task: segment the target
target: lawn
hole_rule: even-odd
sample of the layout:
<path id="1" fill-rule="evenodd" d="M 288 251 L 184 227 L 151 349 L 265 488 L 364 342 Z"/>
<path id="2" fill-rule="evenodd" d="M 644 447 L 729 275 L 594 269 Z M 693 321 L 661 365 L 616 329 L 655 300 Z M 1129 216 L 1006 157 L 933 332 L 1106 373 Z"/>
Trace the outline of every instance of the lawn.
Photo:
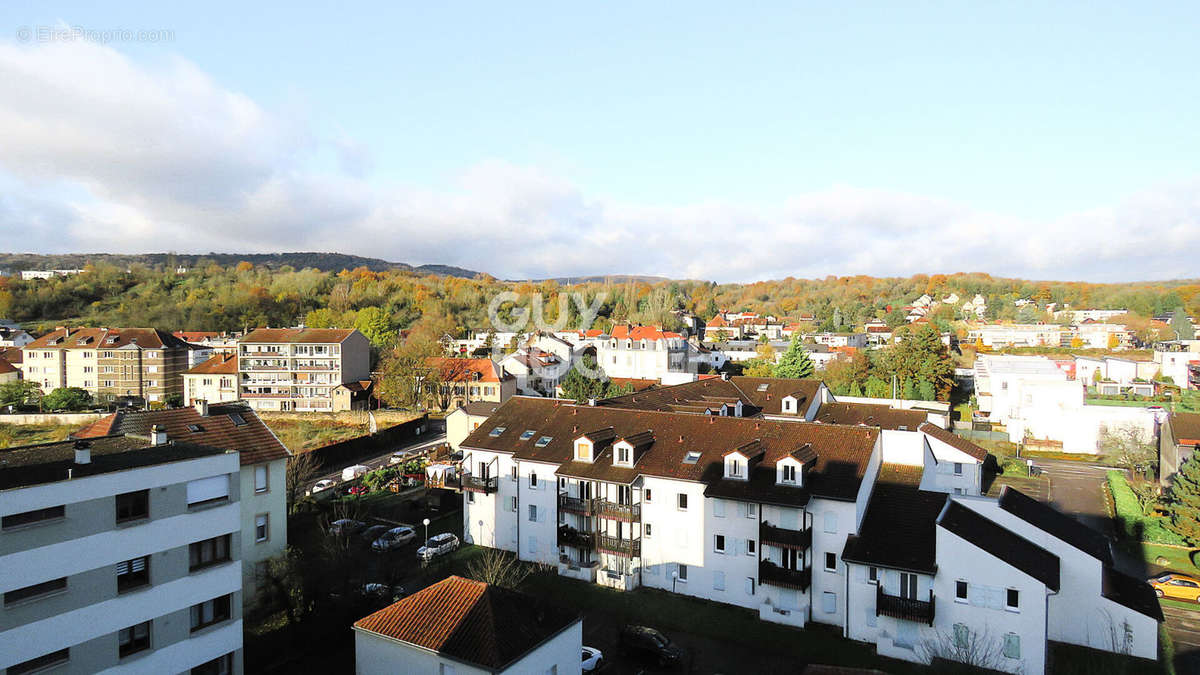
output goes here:
<path id="1" fill-rule="evenodd" d="M 1170 402 L 1156 401 L 1148 401 L 1126 400 L 1111 399 L 1091 398 L 1085 398 L 1085 404 L 1090 405 L 1128 407 L 1166 407 L 1170 405 Z"/>
<path id="2" fill-rule="evenodd" d="M 70 433 L 81 428 L 84 424 L 72 425 L 42 424 L 32 425 L 4 424 L 0 424 L 0 448 L 16 446 L 52 442 L 65 440 Z"/>
<path id="3" fill-rule="evenodd" d="M 1172 571 L 1197 575 L 1200 571 L 1191 561 L 1190 556 L 1192 549 L 1164 545 L 1145 542 L 1139 544 L 1135 542 L 1127 542 L 1126 549 L 1132 548 L 1131 553 L 1140 558 L 1148 565 L 1154 565 L 1167 568 Z M 1160 558 L 1165 559 L 1165 564 L 1158 562 Z"/>
<path id="4" fill-rule="evenodd" d="M 356 437 L 369 434 L 369 419 L 363 411 L 341 413 L 263 413 L 259 415 L 285 446 L 294 452 L 314 449 Z M 416 414 L 403 411 L 382 411 L 375 414 L 379 429 L 399 424 L 414 418 Z"/>
<path id="5" fill-rule="evenodd" d="M 1123 471 L 1107 471 L 1108 486 L 1114 501 L 1116 512 L 1116 521 L 1126 536 L 1135 541 L 1142 541 L 1160 544 L 1183 545 L 1182 540 L 1174 533 L 1164 527 L 1162 518 L 1144 515 L 1140 503 L 1129 485 Z"/>

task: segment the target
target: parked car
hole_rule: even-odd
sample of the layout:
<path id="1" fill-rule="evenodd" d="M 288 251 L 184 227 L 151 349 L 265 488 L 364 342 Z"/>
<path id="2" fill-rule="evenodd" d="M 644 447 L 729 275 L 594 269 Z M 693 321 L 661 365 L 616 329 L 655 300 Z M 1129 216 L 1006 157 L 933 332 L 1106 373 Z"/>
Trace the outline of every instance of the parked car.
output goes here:
<path id="1" fill-rule="evenodd" d="M 1200 580 L 1192 576 L 1175 573 L 1166 573 L 1148 581 L 1158 597 L 1195 602 L 1200 602 Z"/>
<path id="2" fill-rule="evenodd" d="M 343 469 L 342 474 L 342 481 L 349 481 L 359 477 L 370 471 L 370 468 L 364 465 L 359 464 Z"/>
<path id="3" fill-rule="evenodd" d="M 424 546 L 420 547 L 417 552 L 418 558 L 427 561 L 451 553 L 459 547 L 459 540 L 457 536 L 451 533 L 442 533 L 429 538 Z"/>
<path id="4" fill-rule="evenodd" d="M 337 536 L 350 536 L 366 527 L 366 523 L 351 519 L 340 519 L 332 523 L 330 527 L 330 534 Z"/>
<path id="5" fill-rule="evenodd" d="M 682 662 L 684 654 L 683 650 L 674 644 L 663 634 L 658 630 L 644 626 L 634 625 L 624 625 L 620 631 L 619 642 L 622 649 L 626 654 L 656 663 L 661 667 L 673 666 Z"/>
<path id="6" fill-rule="evenodd" d="M 330 479 L 322 479 L 324 480 L 317 481 L 312 488 L 311 492 L 314 494 L 327 489 L 334 487 L 337 483 Z"/>
<path id="7" fill-rule="evenodd" d="M 582 646 L 582 672 L 587 673 L 597 672 L 601 667 L 603 663 L 603 655 L 601 651 L 592 647 Z"/>
<path id="8" fill-rule="evenodd" d="M 358 533 L 359 538 L 368 544 L 371 544 L 390 528 L 386 525 L 372 525 L 374 526 L 367 527 Z"/>
<path id="9" fill-rule="evenodd" d="M 386 531 L 376 538 L 372 545 L 372 550 L 379 552 L 383 552 L 390 551 L 403 546 L 409 543 L 415 539 L 415 532 L 412 528 L 405 526 L 401 526 Z"/>

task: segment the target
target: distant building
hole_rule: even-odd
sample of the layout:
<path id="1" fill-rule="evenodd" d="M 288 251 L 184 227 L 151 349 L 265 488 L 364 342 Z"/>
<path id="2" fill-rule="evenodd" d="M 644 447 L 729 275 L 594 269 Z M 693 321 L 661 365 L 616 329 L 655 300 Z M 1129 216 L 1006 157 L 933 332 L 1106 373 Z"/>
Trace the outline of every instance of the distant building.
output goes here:
<path id="1" fill-rule="evenodd" d="M 432 369 L 436 369 L 439 380 L 439 389 L 438 404 L 449 410 L 477 401 L 497 403 L 501 403 L 516 393 L 516 380 L 513 376 L 506 374 L 499 364 L 487 358 L 429 358 L 426 364 Z"/>
<path id="2" fill-rule="evenodd" d="M 184 402 L 188 405 L 193 405 L 198 401 L 206 401 L 213 404 L 238 400 L 238 370 L 237 355 L 229 353 L 218 353 L 206 361 L 183 373 L 184 391 Z"/>
<path id="3" fill-rule="evenodd" d="M 597 363 L 607 376 L 611 377 L 681 381 L 694 378 L 697 366 L 688 353 L 695 350 L 680 334 L 663 330 L 659 327 L 645 326 L 619 325 L 613 327 L 608 339 L 597 344 Z"/>
<path id="4" fill-rule="evenodd" d="M 82 273 L 86 270 L 80 269 L 55 269 L 51 270 L 26 270 L 21 272 L 21 276 L 22 280 L 43 280 L 74 275 Z"/>
<path id="5" fill-rule="evenodd" d="M 1174 412 L 1167 415 L 1160 430 L 1159 439 L 1159 482 L 1165 487 L 1169 486 L 1182 463 L 1193 456 L 1200 444 L 1200 414 Z"/>
<path id="6" fill-rule="evenodd" d="M 187 370 L 190 350 L 188 344 L 166 331 L 149 328 L 78 328 L 60 327 L 24 346 L 22 370 L 25 378 L 38 384 L 45 393 L 61 387 L 77 387 L 87 391 L 99 400 L 107 398 L 132 397 L 151 403 L 165 403 L 170 395 L 183 396 L 182 374 Z"/>
<path id="7" fill-rule="evenodd" d="M 4 545 L 0 552 L 0 587 L 5 599 L 0 616 L 0 668 L 9 673 L 54 672 L 90 673 L 111 672 L 179 673 L 188 672 L 242 673 L 242 556 L 249 543 L 240 535 L 241 491 L 238 485 L 239 457 L 220 448 L 169 439 L 155 426 L 143 434 L 115 435 L 0 450 L 0 513 Z"/>
<path id="8" fill-rule="evenodd" d="M 576 675 L 581 672 L 582 620 L 577 611 L 565 609 L 522 593 L 453 575 L 354 623 L 356 675 L 390 675 L 397 673 L 420 675 L 447 675 L 459 673 L 530 674 Z"/>
<path id="9" fill-rule="evenodd" d="M 333 411 L 335 403 L 334 389 L 342 384 L 370 379 L 370 348 L 368 339 L 355 329 L 259 328 L 243 336 L 238 342 L 238 398 L 246 400 L 255 410 L 294 411 Z"/>

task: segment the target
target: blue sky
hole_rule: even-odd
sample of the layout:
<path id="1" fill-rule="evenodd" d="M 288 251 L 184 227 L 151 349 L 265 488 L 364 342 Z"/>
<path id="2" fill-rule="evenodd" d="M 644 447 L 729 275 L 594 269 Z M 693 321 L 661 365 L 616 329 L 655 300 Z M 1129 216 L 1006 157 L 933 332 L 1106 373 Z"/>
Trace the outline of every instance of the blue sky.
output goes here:
<path id="1" fill-rule="evenodd" d="M 5 3 L 0 16 L 13 32 L 0 38 L 0 76 L 19 74 L 21 100 L 0 99 L 1 147 L 40 137 L 50 152 L 31 147 L 0 158 L 0 230 L 36 223 L 73 234 L 30 239 L 36 250 L 101 250 L 112 245 L 91 235 L 99 226 L 126 228 L 145 250 L 338 250 L 413 262 L 445 262 L 512 277 L 633 271 L 731 281 L 789 275 L 978 271 L 1046 278 L 1124 280 L 1194 275 L 1183 249 L 1200 247 L 1199 6 L 1189 3 L 1002 3 L 756 3 L 753 7 L 691 2 L 614 4 L 389 3 L 310 7 L 209 3 L 191 8 L 132 2 L 117 8 L 65 3 Z M 15 27 L 51 25 L 173 31 L 167 42 L 21 41 Z M 74 126 L 80 138 L 111 137 L 115 142 L 81 152 L 60 134 Z M 136 113 L 126 118 L 105 92 L 117 92 Z"/>

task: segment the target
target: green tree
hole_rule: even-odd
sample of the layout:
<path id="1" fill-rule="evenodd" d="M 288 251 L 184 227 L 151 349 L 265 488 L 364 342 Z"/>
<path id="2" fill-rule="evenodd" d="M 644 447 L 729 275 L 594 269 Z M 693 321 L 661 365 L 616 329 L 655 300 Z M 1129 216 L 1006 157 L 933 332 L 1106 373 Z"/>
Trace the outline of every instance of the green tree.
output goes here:
<path id="1" fill-rule="evenodd" d="M 782 355 L 778 364 L 774 369 L 774 376 L 780 378 L 800 379 L 813 377 L 815 368 L 807 352 L 803 349 L 800 335 L 797 331 L 793 336 L 786 351 Z"/>
<path id="2" fill-rule="evenodd" d="M 1166 528 L 1177 534 L 1192 547 L 1200 546 L 1200 456 L 1194 454 L 1182 463 L 1174 477 L 1167 503 L 1169 519 L 1165 524 Z"/>
<path id="3" fill-rule="evenodd" d="M 572 367 L 560 382 L 564 397 L 574 400 L 578 403 L 585 403 L 590 399 L 604 398 L 608 391 L 608 382 L 601 378 L 599 369 L 594 358 L 589 355 L 584 355 L 578 364 Z"/>
<path id="4" fill-rule="evenodd" d="M 938 400 L 945 400 L 953 386 L 954 365 L 946 347 L 942 342 L 940 332 L 926 324 L 913 329 L 903 330 L 900 342 L 886 348 L 880 364 L 887 375 L 894 375 L 901 381 L 904 391 L 916 394 L 916 381 L 925 380 L 933 385 Z M 906 399 L 911 397 L 905 394 Z"/>
<path id="5" fill-rule="evenodd" d="M 891 394 L 889 383 L 875 376 L 871 376 L 866 382 L 865 395 L 871 398 L 889 398 Z"/>
<path id="6" fill-rule="evenodd" d="M 926 380 L 920 380 L 917 387 L 917 392 L 920 399 L 921 400 L 931 401 L 936 400 L 936 392 L 932 383 Z"/>
<path id="7" fill-rule="evenodd" d="M 372 345 L 378 348 L 383 348 L 393 343 L 396 337 L 396 332 L 389 316 L 380 307 L 367 307 L 358 311 L 354 325 L 356 329 L 369 339 Z"/>
<path id="8" fill-rule="evenodd" d="M 320 308 L 307 313 L 304 322 L 305 326 L 311 328 L 337 328 L 337 319 L 333 311 L 327 308 Z"/>
<path id="9" fill-rule="evenodd" d="M 92 403 L 92 396 L 84 389 L 76 387 L 55 388 L 42 398 L 42 404 L 45 409 L 50 411 L 79 410 L 89 407 Z"/>
<path id="10" fill-rule="evenodd" d="M 1190 340 L 1195 339 L 1195 330 L 1188 318 L 1187 314 L 1183 307 L 1178 307 L 1174 311 L 1170 325 L 1171 329 L 1174 333 L 1177 340 Z"/>
<path id="11" fill-rule="evenodd" d="M 28 380 L 15 380 L 0 385 L 0 406 L 36 405 L 42 396 L 42 392 L 35 382 Z"/>

